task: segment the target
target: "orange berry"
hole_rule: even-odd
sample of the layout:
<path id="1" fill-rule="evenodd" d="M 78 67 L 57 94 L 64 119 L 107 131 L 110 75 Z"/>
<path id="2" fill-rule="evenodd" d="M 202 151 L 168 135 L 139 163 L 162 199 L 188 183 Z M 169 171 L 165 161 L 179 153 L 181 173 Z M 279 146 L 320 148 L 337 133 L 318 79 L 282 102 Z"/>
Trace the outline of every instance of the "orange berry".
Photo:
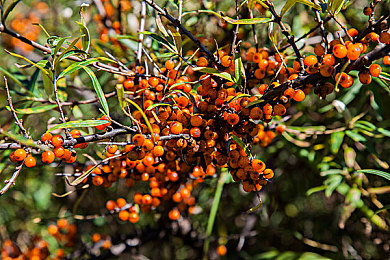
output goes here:
<path id="1" fill-rule="evenodd" d="M 154 156 L 159 157 L 163 155 L 164 154 L 164 150 L 163 146 L 156 146 L 154 147 L 152 152 Z"/>
<path id="2" fill-rule="evenodd" d="M 115 154 L 118 149 L 118 146 L 116 145 L 109 145 L 107 148 L 107 152 L 111 154 Z"/>
<path id="3" fill-rule="evenodd" d="M 116 202 L 116 205 L 120 208 L 124 207 L 126 204 L 126 200 L 123 198 L 118 198 Z"/>
<path id="4" fill-rule="evenodd" d="M 138 146 L 142 146 L 145 140 L 145 137 L 144 136 L 140 134 L 135 134 L 137 135 L 134 135 L 132 139 L 134 144 L 134 145 Z"/>
<path id="5" fill-rule="evenodd" d="M 30 168 L 36 166 L 36 159 L 32 156 L 30 155 L 26 157 L 24 162 L 26 167 Z"/>
<path id="6" fill-rule="evenodd" d="M 270 179 L 272 179 L 274 177 L 274 173 L 272 169 L 265 169 L 263 173 L 265 178 Z"/>
<path id="7" fill-rule="evenodd" d="M 106 209 L 110 211 L 114 210 L 116 207 L 116 203 L 112 200 L 108 200 L 106 203 Z"/>
<path id="8" fill-rule="evenodd" d="M 219 245 L 217 248 L 217 254 L 221 256 L 225 256 L 227 252 L 227 250 L 226 246 L 222 245 Z"/>
<path id="9" fill-rule="evenodd" d="M 208 65 L 208 61 L 205 57 L 201 57 L 197 60 L 196 65 L 199 67 L 206 67 Z"/>
<path id="10" fill-rule="evenodd" d="M 173 122 L 172 124 L 171 122 L 170 129 L 172 134 L 179 134 L 183 131 L 183 127 L 181 123 L 179 122 Z"/>
<path id="11" fill-rule="evenodd" d="M 348 30 L 348 34 L 352 37 L 354 37 L 358 35 L 358 33 L 357 29 L 353 28 L 352 28 Z"/>
<path id="12" fill-rule="evenodd" d="M 227 122 L 231 125 L 236 125 L 239 121 L 239 116 L 236 114 L 229 114 L 227 118 Z"/>
<path id="13" fill-rule="evenodd" d="M 54 153 L 57 158 L 61 158 L 63 157 L 65 153 L 65 149 L 61 146 L 59 147 L 54 148 L 53 153 L 54 151 Z"/>
<path id="14" fill-rule="evenodd" d="M 308 66 L 306 67 L 310 66 L 315 65 L 318 61 L 316 56 L 312 55 L 309 56 L 304 59 L 304 62 L 305 66 Z"/>
<path id="15" fill-rule="evenodd" d="M 47 142 L 51 140 L 52 138 L 52 134 L 48 132 L 44 133 L 41 137 L 41 141 L 43 142 Z"/>
<path id="16" fill-rule="evenodd" d="M 134 91 L 135 90 L 134 85 L 134 81 L 131 79 L 126 79 L 123 84 L 125 89 L 130 91 Z"/>
<path id="17" fill-rule="evenodd" d="M 169 219 L 174 220 L 172 221 L 179 219 L 180 215 L 180 213 L 178 209 L 172 209 L 169 213 Z"/>
<path id="18" fill-rule="evenodd" d="M 94 233 L 92 236 L 92 241 L 95 243 L 99 242 L 101 239 L 101 235 L 97 233 Z"/>
<path id="19" fill-rule="evenodd" d="M 152 202 L 152 197 L 148 194 L 147 194 L 143 196 L 142 199 L 142 204 L 146 205 L 150 205 Z"/>
<path id="20" fill-rule="evenodd" d="M 172 60 L 168 60 L 165 62 L 165 66 L 167 70 L 172 70 L 174 67 L 174 62 Z"/>
<path id="21" fill-rule="evenodd" d="M 383 63 L 386 65 L 390 65 L 390 56 L 384 56 L 383 59 Z"/>
<path id="22" fill-rule="evenodd" d="M 369 68 L 369 71 L 372 77 L 377 77 L 379 76 L 381 72 L 381 68 L 380 65 L 376 64 L 371 64 Z"/>
<path id="23" fill-rule="evenodd" d="M 253 159 L 252 162 L 252 166 L 254 170 L 258 172 L 262 172 L 265 168 L 266 167 L 263 161 L 262 161 L 258 159 Z"/>
<path id="24" fill-rule="evenodd" d="M 260 85 L 258 89 L 259 93 L 263 95 L 267 89 L 268 87 L 268 85 L 267 84 L 263 84 L 261 85 Z"/>
<path id="25" fill-rule="evenodd" d="M 222 66 L 227 67 L 229 67 L 231 65 L 232 61 L 232 57 L 230 56 L 225 56 L 221 58 L 221 62 Z"/>
<path id="26" fill-rule="evenodd" d="M 273 110 L 272 104 L 271 106 L 268 102 L 265 106 L 264 104 L 263 111 L 263 113 L 266 115 L 271 115 Z"/>
<path id="27" fill-rule="evenodd" d="M 42 153 L 42 162 L 49 164 L 53 162 L 55 158 L 55 156 L 54 152 L 50 151 L 46 151 Z"/>
<path id="28" fill-rule="evenodd" d="M 195 138 L 200 136 L 201 135 L 201 131 L 198 127 L 194 127 L 190 129 L 190 134 L 192 137 L 196 137 Z"/>
<path id="29" fill-rule="evenodd" d="M 353 44 L 349 49 L 348 47 L 347 55 L 348 59 L 353 60 L 355 60 L 359 58 L 361 51 L 359 47 L 355 44 Z"/>
<path id="30" fill-rule="evenodd" d="M 335 59 L 333 55 L 331 54 L 326 54 L 323 59 L 322 61 L 324 65 L 325 64 L 326 64 L 331 66 L 335 64 Z"/>
<path id="31" fill-rule="evenodd" d="M 300 102 L 304 100 L 305 98 L 305 94 L 302 90 L 298 89 L 298 91 L 297 89 L 293 98 L 295 101 Z"/>
<path id="32" fill-rule="evenodd" d="M 371 76 L 369 72 L 367 71 L 360 71 L 358 75 L 359 77 L 359 81 L 363 84 L 370 84 L 371 82 Z"/>
<path id="33" fill-rule="evenodd" d="M 295 90 L 292 88 L 287 88 L 284 92 L 284 96 L 285 96 L 290 99 L 294 97 L 295 93 Z"/>
<path id="34" fill-rule="evenodd" d="M 17 149 L 14 153 L 13 157 L 14 157 L 16 161 L 23 161 L 27 156 L 27 152 L 23 149 Z"/>
<path id="35" fill-rule="evenodd" d="M 62 146 L 64 142 L 64 140 L 62 136 L 60 135 L 56 135 L 52 137 L 51 141 L 53 145 L 53 146 L 58 147 Z"/>
<path id="36" fill-rule="evenodd" d="M 388 32 L 382 32 L 380 35 L 379 41 L 382 43 L 386 44 L 390 44 L 390 33 Z"/>
<path id="37" fill-rule="evenodd" d="M 314 49 L 315 54 L 318 56 L 322 56 L 325 52 L 325 47 L 321 46 L 323 45 L 317 44 Z"/>
<path id="38" fill-rule="evenodd" d="M 143 195 L 139 193 L 135 193 L 134 196 L 134 203 L 138 204 L 142 204 Z"/>
<path id="39" fill-rule="evenodd" d="M 338 44 L 333 47 L 333 54 L 338 58 L 345 58 L 343 57 L 347 56 L 347 52 L 348 52 L 346 47 L 345 46 L 341 44 Z"/>
<path id="40" fill-rule="evenodd" d="M 92 179 L 92 181 L 93 185 L 98 186 L 102 185 L 104 181 L 104 179 L 100 176 L 94 176 Z"/>
<path id="41" fill-rule="evenodd" d="M 77 129 L 73 129 L 70 133 L 73 138 L 77 138 L 81 136 L 81 132 Z"/>
<path id="42" fill-rule="evenodd" d="M 61 229 L 64 229 L 68 227 L 68 222 L 67 220 L 62 218 L 63 219 L 59 219 L 57 222 L 57 226 Z"/>
<path id="43" fill-rule="evenodd" d="M 53 224 L 48 226 L 48 231 L 51 236 L 52 234 L 52 236 L 57 234 L 58 232 L 58 227 L 55 225 Z"/>
<path id="44" fill-rule="evenodd" d="M 121 211 L 120 211 L 118 215 L 119 219 L 123 221 L 127 221 L 129 219 L 129 215 L 130 215 L 129 211 L 125 210 Z"/>
<path id="45" fill-rule="evenodd" d="M 139 215 L 135 212 L 131 212 L 129 216 L 129 220 L 131 223 L 135 223 L 139 221 Z"/>

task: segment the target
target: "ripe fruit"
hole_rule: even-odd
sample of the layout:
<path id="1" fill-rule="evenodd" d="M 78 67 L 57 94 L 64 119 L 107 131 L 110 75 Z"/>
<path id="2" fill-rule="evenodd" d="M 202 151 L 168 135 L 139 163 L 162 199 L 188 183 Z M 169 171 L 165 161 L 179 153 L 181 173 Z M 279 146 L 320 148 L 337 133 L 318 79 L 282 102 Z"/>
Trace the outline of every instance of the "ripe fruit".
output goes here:
<path id="1" fill-rule="evenodd" d="M 321 45 L 319 44 L 315 46 L 314 51 L 317 56 L 322 56 L 325 52 L 325 48 Z"/>
<path id="2" fill-rule="evenodd" d="M 14 157 L 16 161 L 22 161 L 26 158 L 27 154 L 27 152 L 23 149 L 18 149 L 14 152 L 13 157 Z"/>
<path id="3" fill-rule="evenodd" d="M 230 56 L 225 56 L 221 58 L 221 62 L 222 66 L 227 67 L 229 67 L 231 65 L 232 61 L 232 57 Z"/>
<path id="4" fill-rule="evenodd" d="M 168 60 L 165 62 L 165 66 L 167 70 L 172 70 L 174 67 L 174 62 L 172 60 Z"/>
<path id="5" fill-rule="evenodd" d="M 130 213 L 126 210 L 121 210 L 123 211 L 120 211 L 118 216 L 120 220 L 125 221 L 127 221 L 129 218 Z"/>
<path id="6" fill-rule="evenodd" d="M 118 149 L 118 146 L 116 145 L 109 145 L 107 148 L 107 152 L 111 154 L 115 154 Z"/>
<path id="7" fill-rule="evenodd" d="M 206 67 L 208 64 L 208 62 L 206 58 L 205 57 L 201 57 L 197 60 L 196 65 L 199 67 Z"/>
<path id="8" fill-rule="evenodd" d="M 67 220 L 62 218 L 63 219 L 59 219 L 57 222 L 57 226 L 61 229 L 63 229 L 67 228 L 68 224 L 68 221 Z"/>
<path id="9" fill-rule="evenodd" d="M 54 135 L 51 140 L 51 144 L 52 142 L 53 146 L 58 147 L 62 146 L 64 144 L 64 140 L 62 136 L 60 135 Z"/>
<path id="10" fill-rule="evenodd" d="M 316 56 L 312 55 L 309 56 L 304 59 L 304 62 L 305 66 L 308 66 L 306 67 L 310 66 L 315 65 L 318 61 Z"/>
<path id="11" fill-rule="evenodd" d="M 52 134 L 48 132 L 44 133 L 41 137 L 41 141 L 43 142 L 47 142 L 51 140 L 52 138 Z"/>
<path id="12" fill-rule="evenodd" d="M 42 162 L 49 164 L 53 162 L 55 158 L 55 156 L 54 152 L 50 151 L 46 151 L 42 153 Z"/>
<path id="13" fill-rule="evenodd" d="M 352 44 L 354 45 L 350 45 L 352 46 L 348 48 L 347 55 L 348 59 L 353 60 L 355 60 L 359 58 L 361 51 L 359 47 L 355 44 Z"/>
<path id="14" fill-rule="evenodd" d="M 342 44 L 338 44 L 333 47 L 333 52 L 334 56 L 336 56 L 338 58 L 345 58 L 343 57 L 347 56 L 347 52 L 348 52 L 347 48 L 343 45 Z"/>
<path id="15" fill-rule="evenodd" d="M 298 91 L 297 89 L 293 98 L 295 101 L 300 102 L 304 100 L 305 98 L 305 93 L 300 89 L 298 89 Z"/>
<path id="16" fill-rule="evenodd" d="M 173 220 L 174 221 L 178 219 L 179 219 L 180 215 L 180 213 L 178 209 L 172 209 L 169 213 L 169 219 Z"/>
<path id="17" fill-rule="evenodd" d="M 221 256 L 225 256 L 227 252 L 227 250 L 226 246 L 222 245 L 219 245 L 217 248 L 217 254 Z"/>
<path id="18" fill-rule="evenodd" d="M 381 72 L 381 68 L 380 65 L 376 64 L 371 64 L 369 68 L 370 75 L 373 77 L 377 77 L 379 76 Z"/>
<path id="19" fill-rule="evenodd" d="M 333 55 L 331 54 L 326 54 L 324 57 L 322 62 L 324 63 L 322 64 L 326 64 L 331 66 L 335 64 L 335 59 Z"/>
<path id="20" fill-rule="evenodd" d="M 139 215 L 135 212 L 131 212 L 133 213 L 130 213 L 129 217 L 129 221 L 132 223 L 135 223 L 139 221 Z"/>
<path id="21" fill-rule="evenodd" d="M 359 81 L 363 84 L 370 84 L 371 82 L 371 76 L 369 72 L 367 71 L 360 71 L 358 75 L 359 77 Z"/>
<path id="22" fill-rule="evenodd" d="M 36 166 L 36 159 L 32 156 L 30 155 L 26 157 L 24 162 L 25 166 L 29 167 L 30 168 Z"/>
<path id="23" fill-rule="evenodd" d="M 145 138 L 144 136 L 140 134 L 137 134 L 133 136 L 132 141 L 133 139 L 133 144 L 137 146 L 142 146 L 143 142 L 144 144 Z"/>
<path id="24" fill-rule="evenodd" d="M 112 200 L 110 200 L 106 202 L 106 209 L 110 211 L 114 210 L 116 206 L 116 203 Z"/>
<path id="25" fill-rule="evenodd" d="M 390 56 L 384 56 L 383 59 L 383 63 L 386 65 L 390 65 Z"/>
<path id="26" fill-rule="evenodd" d="M 180 134 L 182 132 L 183 128 L 182 124 L 179 122 L 173 122 L 172 124 L 171 122 L 170 129 L 172 134 Z"/>
<path id="27" fill-rule="evenodd" d="M 126 200 L 123 198 L 118 198 L 116 202 L 116 205 L 120 208 L 124 207 L 126 204 Z"/>

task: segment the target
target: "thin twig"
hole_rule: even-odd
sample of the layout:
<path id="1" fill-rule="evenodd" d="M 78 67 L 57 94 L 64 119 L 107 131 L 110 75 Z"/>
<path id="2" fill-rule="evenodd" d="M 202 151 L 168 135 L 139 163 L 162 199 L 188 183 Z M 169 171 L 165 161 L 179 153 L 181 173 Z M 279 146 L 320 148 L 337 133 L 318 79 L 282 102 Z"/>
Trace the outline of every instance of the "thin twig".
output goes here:
<path id="1" fill-rule="evenodd" d="M 141 33 L 144 31 L 145 23 L 146 9 L 146 5 L 145 1 L 142 1 L 141 4 L 141 10 L 140 25 L 138 33 L 138 44 L 137 55 L 136 60 L 137 66 L 141 64 L 142 52 L 143 48 L 142 48 L 144 36 L 145 35 Z"/>
<path id="2" fill-rule="evenodd" d="M 265 1 L 267 2 L 263 2 L 268 6 L 270 12 L 271 12 L 274 17 L 273 22 L 277 23 L 281 29 L 282 32 L 285 36 L 290 45 L 293 49 L 297 58 L 298 62 L 299 62 L 302 69 L 301 72 L 304 72 L 304 61 L 303 57 L 300 52 L 295 42 L 294 37 L 295 36 L 291 35 L 281 20 L 281 16 L 276 13 L 273 3 L 269 1 Z"/>
<path id="3" fill-rule="evenodd" d="M 20 165 L 16 167 L 16 169 L 10 179 L 6 181 L 6 185 L 0 190 L 0 197 L 7 191 L 8 191 L 11 186 L 15 184 L 15 181 L 19 174 L 24 164 L 24 159 L 23 161 Z"/>
<path id="4" fill-rule="evenodd" d="M 233 38 L 230 51 L 229 53 L 230 57 L 232 55 L 234 55 L 236 46 L 236 41 L 238 36 L 239 28 L 239 24 L 237 24 L 234 31 Z M 235 7 L 236 15 L 236 19 L 239 20 L 239 9 L 238 0 L 235 0 Z"/>
<path id="5" fill-rule="evenodd" d="M 10 94 L 8 85 L 6 77 L 4 76 L 5 87 L 7 95 L 7 98 L 11 113 L 12 113 L 15 120 L 15 122 L 18 126 L 22 132 L 25 137 L 28 138 L 29 138 L 29 136 L 26 130 L 23 126 L 19 119 L 18 118 L 15 110 L 12 103 L 12 98 Z"/>

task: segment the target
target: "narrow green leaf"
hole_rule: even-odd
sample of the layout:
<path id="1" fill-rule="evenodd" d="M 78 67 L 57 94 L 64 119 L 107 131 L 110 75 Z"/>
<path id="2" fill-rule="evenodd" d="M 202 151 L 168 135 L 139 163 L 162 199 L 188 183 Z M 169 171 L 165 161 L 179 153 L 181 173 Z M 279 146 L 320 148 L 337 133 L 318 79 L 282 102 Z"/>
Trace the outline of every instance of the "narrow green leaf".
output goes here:
<path id="1" fill-rule="evenodd" d="M 58 66 L 61 61 L 65 58 L 66 58 L 74 53 L 73 51 L 69 56 L 69 52 L 70 53 L 72 48 L 74 47 L 77 42 L 81 37 L 80 35 L 79 37 L 75 38 L 63 52 L 57 57 L 55 57 L 54 64 L 57 71 L 58 67 Z"/>
<path id="2" fill-rule="evenodd" d="M 350 130 L 346 130 L 348 131 L 344 131 L 346 132 L 344 133 L 356 142 L 362 142 L 366 141 L 366 138 L 363 136 Z"/>
<path id="3" fill-rule="evenodd" d="M 71 128 L 88 127 L 93 127 L 109 123 L 109 121 L 105 120 L 81 120 L 77 121 L 70 121 L 56 125 L 47 130 L 48 133 L 57 129 Z"/>
<path id="4" fill-rule="evenodd" d="M 168 37 L 169 36 L 168 33 L 162 23 L 160 15 L 156 15 L 156 23 L 159 30 L 164 36 L 164 37 Z"/>
<path id="5" fill-rule="evenodd" d="M 90 47 L 91 37 L 88 28 L 86 27 L 86 23 L 84 18 L 84 14 L 83 5 L 80 9 L 80 14 L 81 22 L 77 22 L 80 28 L 80 31 L 85 35 L 82 39 L 82 43 L 83 49 L 87 54 L 88 52 Z"/>
<path id="6" fill-rule="evenodd" d="M 76 22 L 79 26 L 81 32 L 84 36 L 82 38 L 82 42 L 83 52 L 84 50 L 87 54 L 88 52 L 90 47 L 91 37 L 88 29 L 85 24 L 77 22 Z"/>
<path id="7" fill-rule="evenodd" d="M 231 24 L 248 25 L 261 24 L 270 22 L 272 20 L 269 18 L 259 18 L 245 19 L 241 19 L 237 20 L 229 17 L 227 16 L 222 16 L 222 19 Z"/>
<path id="8" fill-rule="evenodd" d="M 282 16 L 298 1 L 296 0 L 288 0 L 284 5 L 281 11 L 280 16 Z"/>
<path id="9" fill-rule="evenodd" d="M 382 134 L 386 136 L 390 137 L 390 131 L 386 129 L 382 128 L 378 128 L 377 131 Z"/>
<path id="10" fill-rule="evenodd" d="M 364 170 L 360 170 L 356 171 L 359 172 L 367 174 L 371 174 L 379 176 L 384 178 L 388 180 L 390 180 L 390 173 L 385 172 L 383 171 L 372 169 L 362 169 Z"/>
<path id="11" fill-rule="evenodd" d="M 171 104 L 167 103 L 155 103 L 151 105 L 145 110 L 151 110 L 157 107 L 162 106 L 172 106 Z"/>
<path id="12" fill-rule="evenodd" d="M 306 196 L 309 196 L 317 192 L 322 191 L 326 189 L 326 185 L 321 185 L 323 186 L 319 186 L 311 188 L 310 189 L 306 191 Z"/>
<path id="13" fill-rule="evenodd" d="M 344 178 L 340 175 L 334 175 L 330 176 L 324 183 L 327 186 L 325 190 L 325 195 L 326 197 L 330 197 L 335 189 L 337 188 L 343 179 Z"/>
<path id="14" fill-rule="evenodd" d="M 349 168 L 352 168 L 354 166 L 356 158 L 356 153 L 354 149 L 350 147 L 346 147 L 344 150 L 344 160 L 346 164 Z"/>
<path id="15" fill-rule="evenodd" d="M 337 154 L 341 145 L 343 142 L 344 137 L 345 133 L 343 132 L 336 132 L 331 134 L 330 147 L 330 149 L 333 154 Z"/>
<path id="16" fill-rule="evenodd" d="M 245 143 L 238 137 L 235 135 L 231 134 L 232 139 L 244 150 L 248 157 L 252 157 L 251 153 L 249 149 Z"/>
<path id="17" fill-rule="evenodd" d="M 49 105 L 45 105 L 28 108 L 22 109 L 15 109 L 16 113 L 23 114 L 36 114 L 48 111 L 53 109 L 58 106 L 56 104 L 53 104 Z"/>
<path id="18" fill-rule="evenodd" d="M 21 58 L 22 59 L 26 61 L 32 65 L 40 69 L 44 74 L 49 75 L 51 74 L 50 71 L 40 66 L 36 63 L 35 63 L 23 56 L 15 53 L 10 52 L 7 50 L 5 50 L 6 52 L 15 57 Z"/>
<path id="19" fill-rule="evenodd" d="M 21 0 L 14 0 L 7 8 L 4 12 L 2 19 L 2 22 L 5 22 L 8 16 L 16 6 Z M 4 5 L 4 2 L 3 3 Z"/>
<path id="20" fill-rule="evenodd" d="M 220 72 L 217 70 L 213 68 L 203 67 L 197 67 L 192 69 L 195 71 L 199 71 L 199 72 L 211 74 L 227 80 L 231 82 L 235 82 L 234 81 L 232 77 L 229 73 L 225 72 Z"/>
<path id="21" fill-rule="evenodd" d="M 57 42 L 55 47 L 53 51 L 52 49 L 52 56 L 55 57 L 56 57 L 57 54 L 60 50 L 64 42 L 69 38 L 71 37 L 63 37 L 65 38 L 60 38 L 58 42 Z"/>
<path id="22" fill-rule="evenodd" d="M 168 28 L 172 35 L 175 45 L 176 49 L 178 52 L 178 54 L 182 56 L 182 38 L 179 32 L 172 26 L 168 25 Z"/>
<path id="23" fill-rule="evenodd" d="M 147 35 L 154 39 L 155 40 L 159 43 L 166 47 L 169 51 L 176 53 L 177 53 L 177 50 L 175 50 L 175 46 L 162 37 L 154 33 L 146 31 L 144 31 L 139 33 L 146 35 Z"/>
<path id="24" fill-rule="evenodd" d="M 99 60 L 111 62 L 116 62 L 112 60 L 104 57 L 96 57 L 98 58 L 93 58 L 85 60 L 80 62 L 76 62 L 67 67 L 66 69 L 61 72 L 57 78 L 58 79 L 59 79 L 78 70 L 95 62 L 98 62 Z"/>
<path id="25" fill-rule="evenodd" d="M 0 72 L 2 72 L 7 78 L 7 79 L 9 78 L 13 80 L 16 84 L 24 88 L 26 88 L 23 84 L 18 78 L 14 76 L 14 74 L 6 70 L 4 67 L 0 66 Z"/>
<path id="26" fill-rule="evenodd" d="M 151 133 L 152 138 L 155 143 L 155 139 L 154 132 L 149 121 L 147 116 L 146 116 L 144 112 L 135 102 L 130 99 L 126 98 L 125 100 L 130 103 L 139 111 L 140 111 L 142 116 L 145 121 L 146 124 L 148 128 Z"/>
<path id="27" fill-rule="evenodd" d="M 87 73 L 90 77 L 92 81 L 95 91 L 102 106 L 106 114 L 109 115 L 109 107 L 103 91 L 99 82 L 94 73 L 90 68 L 83 66 L 82 67 Z"/>
<path id="28" fill-rule="evenodd" d="M 124 89 L 123 84 L 117 84 L 116 87 L 117 94 L 119 103 L 121 108 L 123 109 L 125 105 L 125 101 L 124 100 L 125 96 L 124 93 Z"/>
<path id="29" fill-rule="evenodd" d="M 212 233 L 212 231 L 217 213 L 220 201 L 222 195 L 223 187 L 227 178 L 225 177 L 228 173 L 227 169 L 222 169 L 220 176 L 218 180 L 217 187 L 214 195 L 213 202 L 211 207 L 210 214 L 208 219 L 206 233 L 206 237 L 203 248 L 203 252 L 206 254 L 208 252 L 209 244 L 210 240 L 209 239 Z"/>

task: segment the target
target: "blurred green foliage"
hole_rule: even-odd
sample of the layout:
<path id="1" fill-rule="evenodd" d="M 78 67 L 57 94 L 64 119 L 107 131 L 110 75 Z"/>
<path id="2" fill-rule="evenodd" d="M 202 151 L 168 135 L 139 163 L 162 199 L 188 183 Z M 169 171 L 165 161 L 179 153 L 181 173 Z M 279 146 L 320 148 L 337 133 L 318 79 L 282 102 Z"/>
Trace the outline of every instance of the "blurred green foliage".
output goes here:
<path id="1" fill-rule="evenodd" d="M 210 239 L 210 258 L 217 258 L 215 248 L 220 244 L 227 244 L 227 259 L 384 259 L 389 255 L 390 239 L 388 231 L 389 213 L 381 209 L 390 206 L 389 187 L 388 174 L 358 171 L 362 169 L 376 169 L 389 173 L 390 143 L 390 103 L 388 86 L 378 80 L 365 87 L 357 81 L 352 88 L 335 93 L 322 100 L 312 93 L 302 102 L 287 109 L 291 118 L 285 122 L 289 131 L 278 137 L 267 148 L 253 147 L 253 152 L 275 170 L 276 176 L 272 183 L 260 192 L 263 207 L 248 215 L 247 210 L 260 202 L 254 193 L 244 193 L 239 184 L 227 181 L 223 188 Z M 62 194 L 72 189 L 57 173 L 71 173 L 74 169 L 68 165 L 56 165 L 22 170 L 15 185 L 0 200 L 0 241 L 10 238 L 23 247 L 27 246 L 28 237 L 36 234 L 48 241 L 51 251 L 61 246 L 47 232 L 48 225 L 63 217 L 76 224 L 79 230 L 81 245 L 90 243 L 90 235 L 95 232 L 110 235 L 115 242 L 140 236 L 142 244 L 122 255 L 122 259 L 137 254 L 156 259 L 197 259 L 201 257 L 211 208 L 218 180 L 209 178 L 195 190 L 202 211 L 197 215 L 186 216 L 178 231 L 178 224 L 172 224 L 158 211 L 156 215 L 141 213 L 138 224 L 123 223 L 112 216 L 100 217 L 93 220 L 80 220 L 74 215 L 92 215 L 105 213 L 105 201 L 122 196 L 130 200 L 135 192 L 149 189 L 146 185 L 139 184 L 130 190 L 121 181 L 109 188 L 91 186 L 87 189 L 81 189 L 63 198 L 56 197 L 51 193 Z M 36 67 L 18 68 L 15 64 L 26 64 L 19 59 L 12 57 L 1 48 L 0 73 L 8 76 L 15 107 L 20 110 L 35 106 L 33 99 L 46 98 L 51 94 L 43 89 L 44 83 Z M 129 48 L 122 49 L 101 41 L 93 17 L 97 13 L 93 5 L 84 9 L 91 40 L 91 57 L 105 56 L 104 50 L 132 62 L 135 58 L 137 32 L 130 22 L 138 18 L 139 2 L 131 0 L 134 10 L 121 15 L 127 36 L 118 37 L 120 42 Z M 80 20 L 79 12 L 81 1 L 47 1 L 49 11 L 40 17 L 40 22 L 50 35 L 69 36 L 73 39 L 80 35 L 79 26 L 74 22 Z M 206 46 L 213 46 L 215 38 L 221 47 L 230 42 L 234 25 L 229 24 L 222 30 L 218 18 L 205 14 L 188 15 L 183 16 L 183 24 L 193 30 L 194 35 L 208 39 Z M 88 74 L 81 72 L 70 75 L 60 89 L 61 101 L 68 101 L 70 97 L 87 99 L 95 96 Z M 295 4 L 282 18 L 297 38 L 311 29 L 315 23 L 311 9 L 302 4 Z M 53 117 L 59 117 L 59 113 L 51 108 L 45 112 L 31 115 L 19 114 L 32 137 L 37 140 L 49 126 L 45 124 Z M 343 24 L 362 30 L 367 23 L 361 9 L 370 2 L 364 1 L 347 1 L 348 7 L 340 12 L 339 17 Z M 220 11 L 233 18 L 235 13 L 233 1 L 183 1 L 183 11 L 205 9 Z M 98 118 L 100 105 L 77 105 L 66 108 L 71 121 Z M 0 88 L 0 126 L 10 132 L 17 132 L 6 106 L 5 90 Z M 43 58 L 40 52 L 25 52 L 11 43 L 9 38 L 1 36 L 1 43 L 4 48 L 23 55 L 36 62 Z M 95 72 L 105 93 L 115 91 L 116 78 L 109 73 Z M 35 1 L 22 1 L 8 17 L 9 22 L 21 15 L 28 16 L 30 8 L 34 11 Z M 0 151 L 0 177 L 2 181 L 12 174 L 13 168 L 8 161 L 9 151 Z M 256 24 L 260 46 L 271 47 L 266 24 Z M 147 38 L 155 56 L 165 61 L 169 54 L 157 42 Z M 122 113 L 115 97 L 108 99 L 113 119 L 119 117 Z M 178 1 L 156 1 L 173 14 L 177 14 Z M 244 40 L 253 43 L 251 26 L 241 26 L 240 31 Z M 154 11 L 148 9 L 147 27 L 156 30 Z M 84 153 L 100 156 L 103 146 L 91 145 Z M 377 16 L 389 14 L 389 1 L 382 1 Z M 325 26 L 330 33 L 338 30 L 337 23 L 329 22 Z M 182 45 L 185 52 L 195 47 L 185 39 Z M 304 46 L 304 40 L 298 44 L 307 52 L 313 52 L 313 45 Z M 45 44 L 47 37 L 42 31 L 36 41 Z M 285 1 L 275 1 L 276 9 L 280 11 Z M 93 133 L 92 128 L 83 128 L 83 134 Z M 62 70 L 72 63 L 66 61 Z M 81 162 L 88 159 L 80 155 Z M 263 17 L 271 17 L 267 11 Z M 289 48 L 286 54 L 293 54 Z M 388 66 L 385 71 L 390 74 Z"/>

